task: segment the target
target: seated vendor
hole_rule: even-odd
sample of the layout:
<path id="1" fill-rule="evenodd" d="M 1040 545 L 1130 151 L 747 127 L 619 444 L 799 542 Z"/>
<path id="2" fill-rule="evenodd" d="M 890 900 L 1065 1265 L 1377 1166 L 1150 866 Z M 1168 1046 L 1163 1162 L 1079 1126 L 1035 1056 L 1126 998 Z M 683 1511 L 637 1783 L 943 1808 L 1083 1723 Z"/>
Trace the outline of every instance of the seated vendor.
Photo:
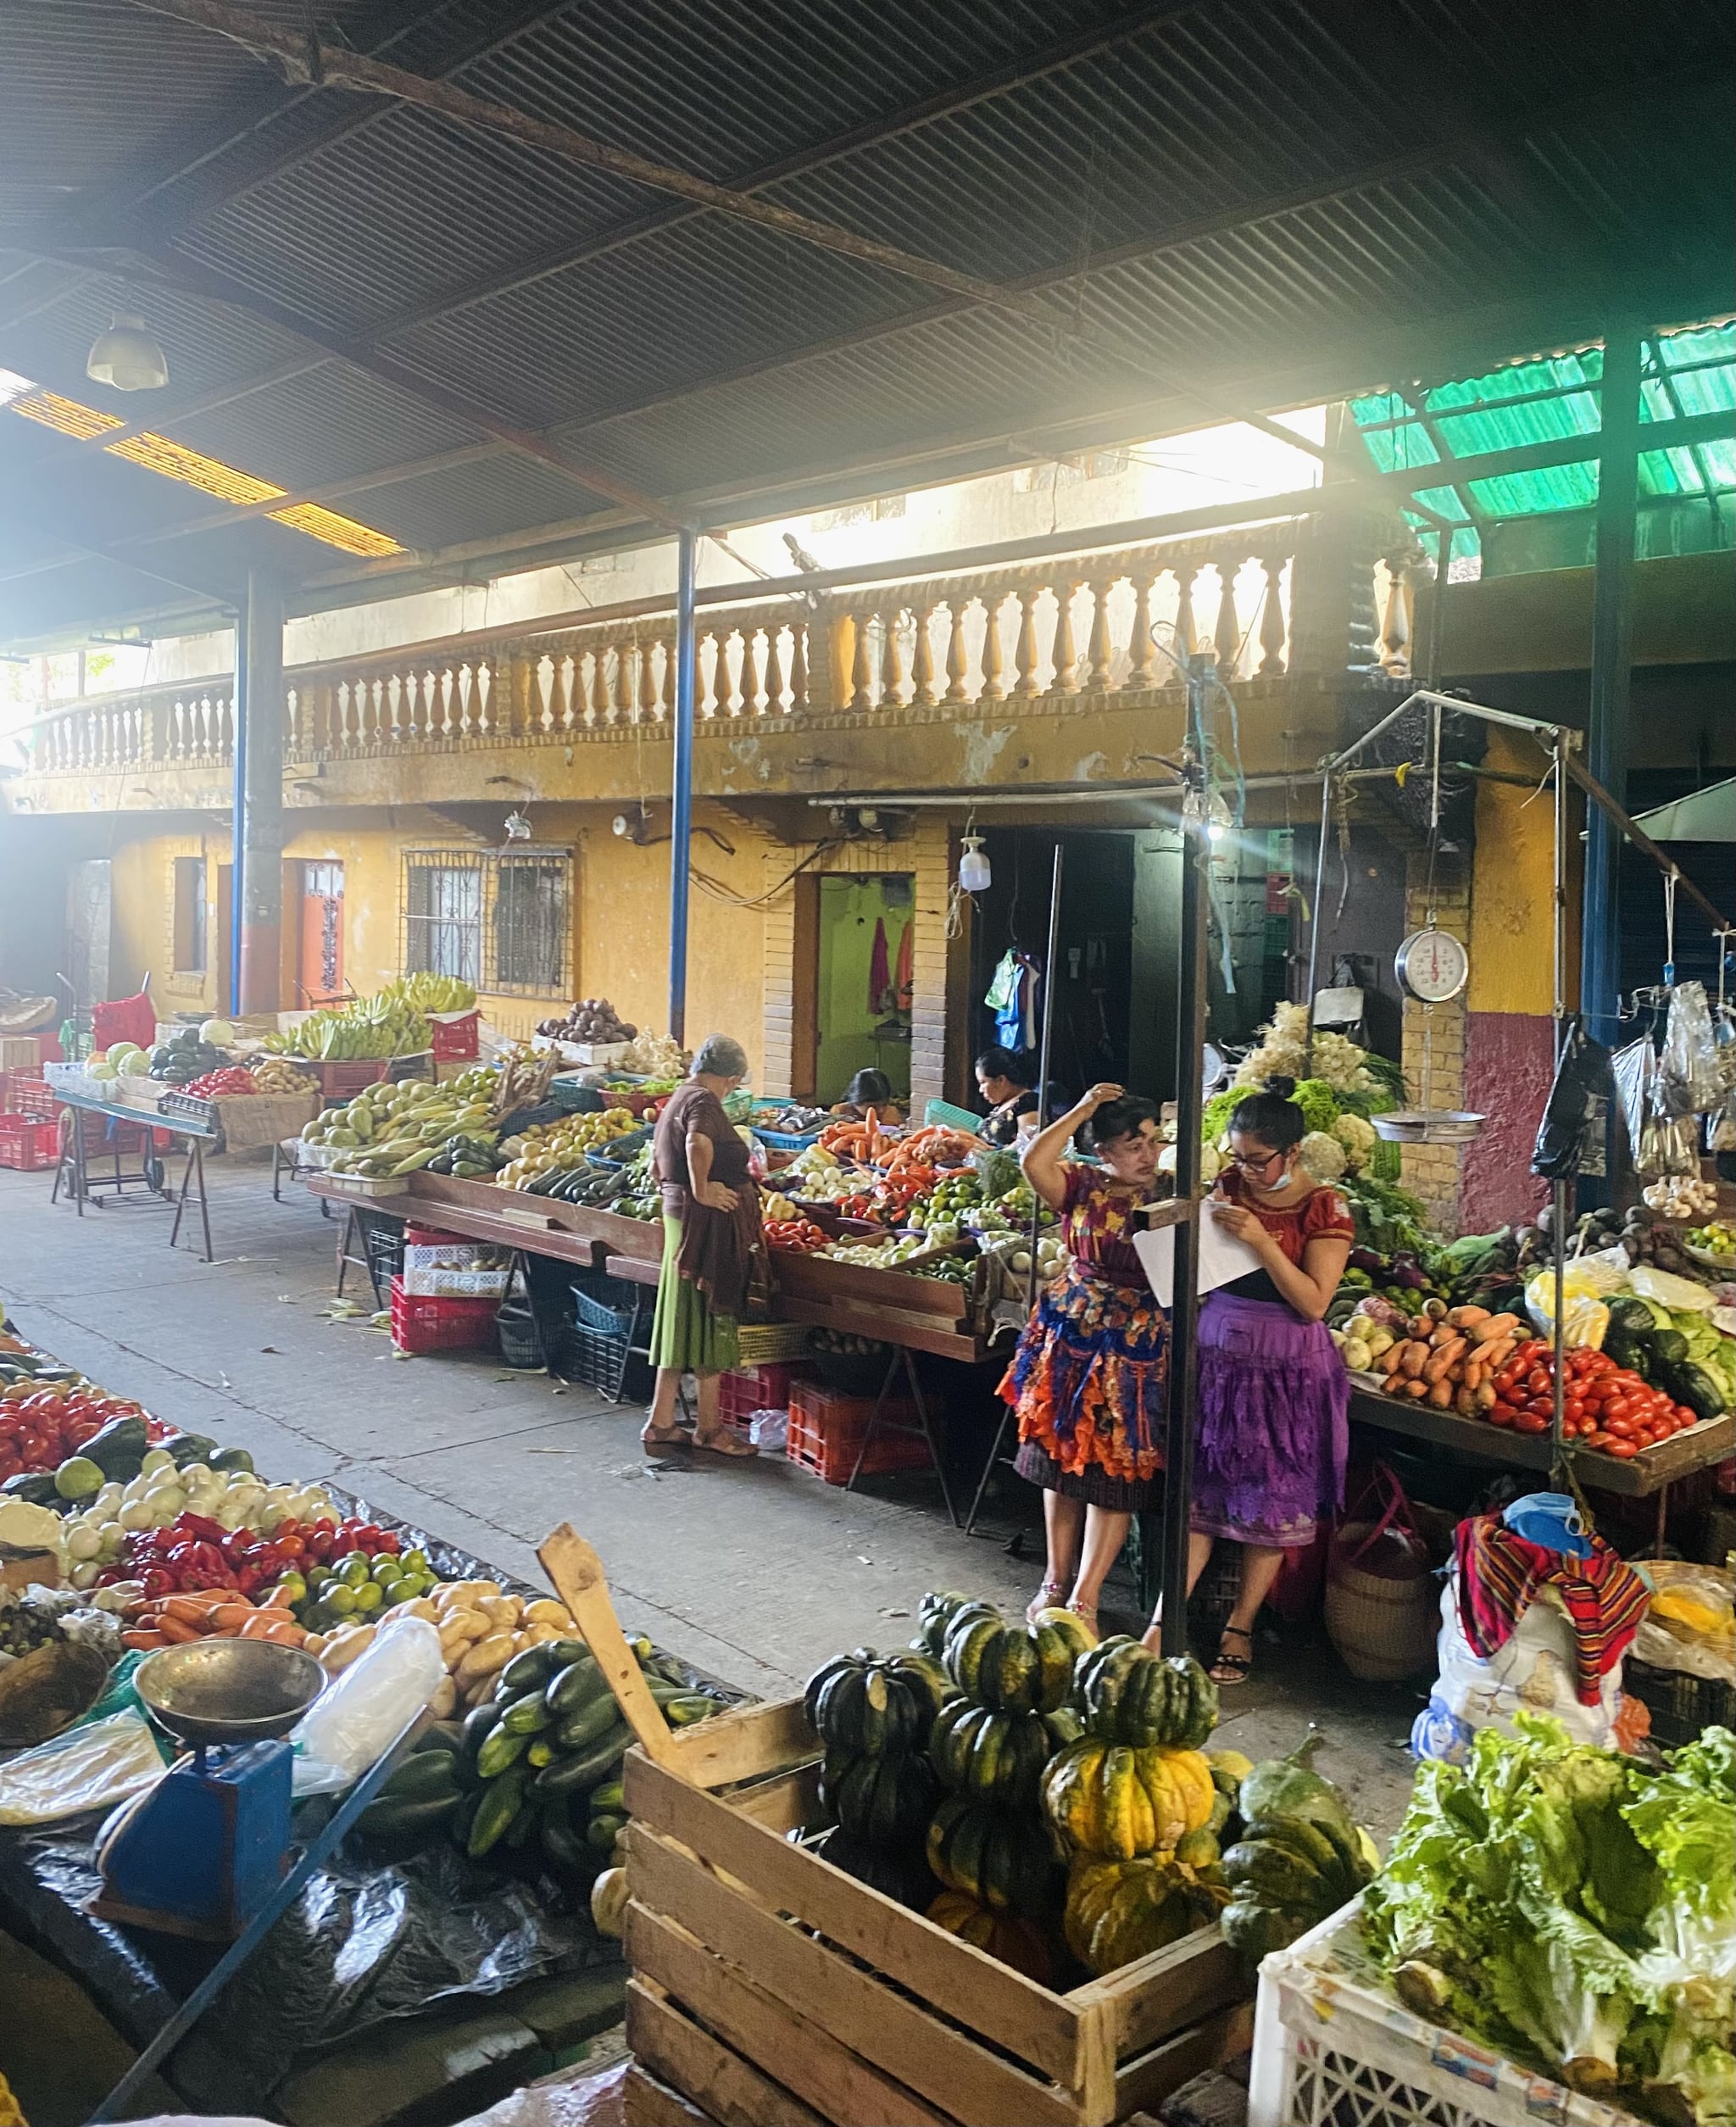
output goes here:
<path id="1" fill-rule="evenodd" d="M 864 1120 L 871 1109 L 882 1126 L 897 1126 L 905 1120 L 904 1108 L 896 1097 L 890 1080 L 885 1072 L 868 1066 L 857 1072 L 848 1086 L 843 1101 L 835 1105 L 830 1112 L 843 1119 L 855 1121 Z"/>
<path id="2" fill-rule="evenodd" d="M 979 1133 L 990 1144 L 1010 1147 L 1016 1141 L 1022 1119 L 1037 1114 L 1040 1104 L 1036 1085 L 1038 1070 L 1035 1062 L 1001 1046 L 988 1048 L 976 1060 L 974 1068 L 978 1089 L 989 1111 Z"/>

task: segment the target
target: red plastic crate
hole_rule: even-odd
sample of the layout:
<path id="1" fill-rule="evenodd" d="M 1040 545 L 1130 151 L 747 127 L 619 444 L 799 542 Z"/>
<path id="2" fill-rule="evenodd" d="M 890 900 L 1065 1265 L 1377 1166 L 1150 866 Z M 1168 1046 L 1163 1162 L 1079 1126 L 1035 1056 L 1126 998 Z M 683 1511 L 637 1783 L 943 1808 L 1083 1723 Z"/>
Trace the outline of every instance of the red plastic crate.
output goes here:
<path id="1" fill-rule="evenodd" d="M 10 1113 L 26 1113 L 43 1116 L 54 1116 L 60 1105 L 52 1089 L 38 1072 L 18 1070 L 0 1074 L 0 1110 Z"/>
<path id="2" fill-rule="evenodd" d="M 790 1389 L 787 1456 L 832 1485 L 844 1486 L 852 1477 L 875 1405 L 874 1397 L 852 1397 L 815 1381 L 796 1381 Z M 914 1403 L 906 1399 L 887 1397 L 862 1469 L 863 1475 L 877 1475 L 931 1467 L 932 1460 Z M 893 1427 L 910 1427 L 909 1432 L 893 1430 Z"/>
<path id="3" fill-rule="evenodd" d="M 445 1246 L 466 1244 L 467 1237 L 408 1222 L 402 1233 L 403 1246 Z"/>
<path id="4" fill-rule="evenodd" d="M 0 1167 L 25 1172 L 43 1171 L 57 1165 L 59 1157 L 60 1127 L 58 1119 L 40 1120 L 24 1114 L 0 1113 Z"/>
<path id="5" fill-rule="evenodd" d="M 297 1067 L 317 1077 L 325 1102 L 345 1101 L 387 1077 L 392 1059 L 296 1059 Z"/>
<path id="6" fill-rule="evenodd" d="M 480 1055 L 480 1011 L 473 1011 L 454 1019 L 435 1018 L 430 1021 L 432 1058 L 436 1063 L 445 1061 L 475 1061 Z"/>
<path id="7" fill-rule="evenodd" d="M 762 1410 L 787 1409 L 794 1384 L 813 1378 L 814 1369 L 810 1362 L 786 1361 L 725 1373 L 720 1381 L 720 1408 L 722 1417 L 733 1423 L 743 1423 Z"/>
<path id="8" fill-rule="evenodd" d="M 469 1299 L 409 1295 L 403 1291 L 402 1278 L 394 1276 L 390 1285 L 390 1310 L 392 1341 L 402 1350 L 417 1356 L 445 1350 L 484 1349 L 496 1342 L 495 1315 L 500 1302 L 495 1298 Z"/>

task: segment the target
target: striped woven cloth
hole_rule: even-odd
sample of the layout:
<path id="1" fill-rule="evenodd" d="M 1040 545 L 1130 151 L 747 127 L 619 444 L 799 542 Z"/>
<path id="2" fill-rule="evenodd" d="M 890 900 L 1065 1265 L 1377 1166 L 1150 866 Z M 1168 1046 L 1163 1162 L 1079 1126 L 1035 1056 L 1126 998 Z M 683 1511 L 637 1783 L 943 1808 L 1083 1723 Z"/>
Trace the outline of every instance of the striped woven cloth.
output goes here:
<path id="1" fill-rule="evenodd" d="M 1500 1651 L 1544 1587 L 1552 1587 L 1561 1599 L 1574 1629 L 1577 1696 L 1587 1706 L 1597 1704 L 1602 1679 L 1620 1660 L 1633 1638 L 1650 1597 L 1642 1578 L 1603 1540 L 1593 1535 L 1591 1556 L 1582 1560 L 1532 1542 L 1507 1527 L 1498 1514 L 1467 1517 L 1455 1533 L 1460 1616 L 1466 1640 L 1485 1661 Z"/>

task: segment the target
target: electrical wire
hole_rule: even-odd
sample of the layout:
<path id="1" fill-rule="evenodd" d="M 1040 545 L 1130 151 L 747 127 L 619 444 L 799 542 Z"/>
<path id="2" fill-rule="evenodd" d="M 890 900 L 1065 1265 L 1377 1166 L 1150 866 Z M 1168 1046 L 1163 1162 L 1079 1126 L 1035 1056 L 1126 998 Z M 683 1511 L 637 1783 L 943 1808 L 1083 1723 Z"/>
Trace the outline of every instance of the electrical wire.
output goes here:
<path id="1" fill-rule="evenodd" d="M 823 841 L 771 888 L 754 895 L 740 895 L 725 883 L 690 865 L 689 877 L 714 899 L 737 908 L 767 910 L 799 876 L 833 849 L 844 845 L 849 838 L 839 837 Z"/>

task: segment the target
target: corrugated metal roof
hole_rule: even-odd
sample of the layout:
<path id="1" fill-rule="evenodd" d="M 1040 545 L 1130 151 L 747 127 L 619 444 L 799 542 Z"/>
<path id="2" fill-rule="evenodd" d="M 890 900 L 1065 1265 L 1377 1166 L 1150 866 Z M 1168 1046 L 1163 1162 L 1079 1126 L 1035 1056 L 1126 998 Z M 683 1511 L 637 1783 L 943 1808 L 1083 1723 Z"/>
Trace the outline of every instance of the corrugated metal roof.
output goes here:
<path id="1" fill-rule="evenodd" d="M 291 88 L 233 43 L 130 6 L 25 1 L 0 13 L 0 363 L 77 397 L 88 342 L 113 308 L 142 309 L 169 354 L 173 384 L 160 406 L 113 405 L 247 472 L 292 487 L 404 467 L 337 506 L 426 550 L 534 529 L 598 506 L 581 488 L 520 452 L 426 475 L 419 460 L 485 442 L 492 426 L 537 429 L 655 497 L 782 493 L 836 468 L 839 493 L 1010 455 L 1008 438 L 1124 416 L 1130 433 L 1199 422 L 1188 380 L 1256 405 L 1448 370 L 1448 347 L 1484 365 L 1511 347 L 1577 342 L 1618 297 L 1666 323 L 1722 308 L 1729 274 L 1733 17 L 1725 0 L 1584 0 L 1569 36 L 1542 0 L 1413 0 L 1360 13 L 1299 0 L 883 0 L 869 10 L 846 0 L 347 0 L 320 9 L 355 48 L 724 182 L 770 171 L 767 198 L 973 273 L 1040 289 L 1058 320 L 1048 328 L 509 141 L 354 94 Z M 330 549 L 251 524 L 223 542 L 175 541 L 176 566 L 212 562 L 220 592 L 262 547 L 298 574 L 330 574 Z M 22 635 L 90 588 L 86 565 L 0 587 L 0 630 Z M 99 533 L 140 530 L 136 492 L 92 451 L 75 484 Z M 0 434 L 0 464 L 40 465 L 80 446 Z M 305 362 L 303 372 L 187 415 L 175 409 Z M 168 285 L 177 274 L 222 276 L 242 307 Z M 1121 360 L 1069 332 L 1077 317 L 1137 358 Z M 269 0 L 275 19 L 303 21 L 300 0 Z"/>

